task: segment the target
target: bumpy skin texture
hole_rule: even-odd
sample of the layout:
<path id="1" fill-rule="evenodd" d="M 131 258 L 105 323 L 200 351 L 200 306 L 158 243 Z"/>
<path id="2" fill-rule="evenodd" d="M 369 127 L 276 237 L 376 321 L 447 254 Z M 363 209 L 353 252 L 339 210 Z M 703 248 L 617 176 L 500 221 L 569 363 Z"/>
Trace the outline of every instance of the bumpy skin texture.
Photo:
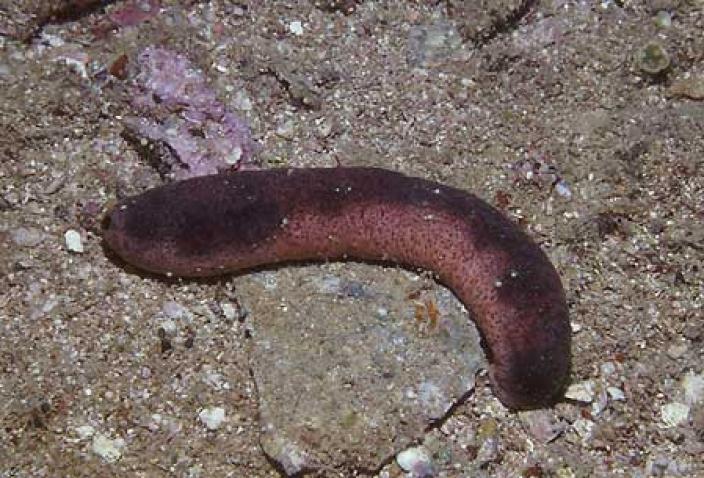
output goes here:
<path id="1" fill-rule="evenodd" d="M 507 407 L 519 409 L 549 406 L 559 399 L 570 371 L 570 331 L 566 301 L 560 278 L 544 253 L 524 232 L 487 203 L 464 191 L 382 169 L 341 167 L 329 169 L 280 169 L 261 171 L 246 171 L 195 178 L 153 189 L 124 201 L 106 216 L 103 233 L 106 245 L 130 264 L 148 271 L 184 277 L 203 277 L 289 261 L 346 259 L 381 260 L 431 270 L 473 311 L 487 353 L 494 392 Z"/>

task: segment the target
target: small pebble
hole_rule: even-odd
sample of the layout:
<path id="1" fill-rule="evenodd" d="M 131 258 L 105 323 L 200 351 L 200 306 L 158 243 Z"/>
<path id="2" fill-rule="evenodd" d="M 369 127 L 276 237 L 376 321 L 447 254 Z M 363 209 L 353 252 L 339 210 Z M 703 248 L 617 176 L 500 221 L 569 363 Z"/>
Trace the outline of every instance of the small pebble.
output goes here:
<path id="1" fill-rule="evenodd" d="M 325 120 L 320 122 L 316 129 L 316 135 L 320 138 L 325 138 L 329 137 L 333 130 L 333 126 L 331 122 Z"/>
<path id="2" fill-rule="evenodd" d="M 587 403 L 589 403 L 593 401 L 595 393 L 594 386 L 594 382 L 590 380 L 585 381 L 570 385 L 565 393 L 565 397 L 569 399 Z"/>
<path id="3" fill-rule="evenodd" d="M 667 352 L 668 356 L 674 359 L 680 358 L 687 352 L 688 348 L 687 344 L 673 344 L 668 347 Z"/>
<path id="4" fill-rule="evenodd" d="M 685 422 L 688 418 L 690 410 L 690 406 L 677 402 L 674 402 L 661 406 L 661 418 L 667 427 L 675 427 Z"/>
<path id="5" fill-rule="evenodd" d="M 294 124 L 292 120 L 287 120 L 279 125 L 276 130 L 276 135 L 282 138 L 287 139 L 292 139 L 295 133 L 295 129 Z"/>
<path id="6" fill-rule="evenodd" d="M 519 413 L 519 417 L 524 427 L 531 436 L 543 443 L 549 443 L 559 436 L 565 430 L 565 423 L 558 419 L 554 411 L 545 409 L 525 411 Z"/>
<path id="7" fill-rule="evenodd" d="M 11 233 L 12 240 L 19 246 L 26 247 L 33 247 L 37 245 L 43 241 L 45 236 L 43 232 L 39 229 L 35 228 L 25 228 L 21 227 L 14 230 Z"/>
<path id="8" fill-rule="evenodd" d="M 234 165 L 238 164 L 242 157 L 243 153 L 242 147 L 237 146 L 233 146 L 227 154 L 224 155 L 224 162 L 230 165 Z"/>
<path id="9" fill-rule="evenodd" d="M 62 188 L 65 183 L 65 177 L 61 176 L 54 179 L 44 188 L 43 193 L 47 195 L 55 194 L 57 192 Z"/>
<path id="10" fill-rule="evenodd" d="M 645 470 L 646 476 L 671 477 L 678 476 L 682 476 L 678 469 L 679 468 L 676 461 L 666 456 L 658 456 L 649 459 L 646 463 Z"/>
<path id="11" fill-rule="evenodd" d="M 499 440 L 496 436 L 485 439 L 479 448 L 475 462 L 481 467 L 483 467 L 490 463 L 498 461 L 500 455 L 499 454 L 500 447 L 499 446 Z"/>
<path id="12" fill-rule="evenodd" d="M 68 229 L 64 234 L 66 247 L 68 251 L 76 253 L 83 253 L 84 250 L 80 233 L 77 231 L 72 229 Z"/>
<path id="13" fill-rule="evenodd" d="M 554 188 L 558 195 L 567 199 L 569 199 L 573 196 L 568 184 L 562 179 L 559 179 L 555 184 Z"/>
<path id="14" fill-rule="evenodd" d="M 582 418 L 578 418 L 572 425 L 573 430 L 584 440 L 587 440 L 591 438 L 594 430 L 595 424 L 593 421 Z"/>
<path id="15" fill-rule="evenodd" d="M 625 401 L 625 394 L 620 388 L 611 386 L 607 388 L 607 392 L 613 401 Z"/>
<path id="16" fill-rule="evenodd" d="M 416 447 L 412 447 L 402 451 L 396 456 L 396 460 L 400 468 L 409 473 L 412 473 L 414 477 L 431 476 L 432 464 L 432 460 L 429 452 L 424 446 L 420 446 Z"/>
<path id="17" fill-rule="evenodd" d="M 428 25 L 419 25 L 412 28 L 409 33 L 407 43 L 407 61 L 413 67 L 427 67 L 451 57 L 457 53 L 461 48 L 462 40 L 461 36 L 455 27 L 451 23 L 444 21 L 437 21 Z"/>
<path id="18" fill-rule="evenodd" d="M 186 319 L 191 319 L 192 316 L 189 310 L 185 307 L 177 302 L 173 301 L 166 301 L 162 306 L 162 312 L 166 318 L 175 320 Z"/>
<path id="19" fill-rule="evenodd" d="M 601 374 L 603 377 L 607 377 L 612 375 L 615 373 L 616 369 L 614 362 L 608 361 L 610 362 L 605 362 L 601 364 L 600 368 Z"/>
<path id="20" fill-rule="evenodd" d="M 212 370 L 208 370 L 204 372 L 203 382 L 217 390 L 227 390 L 230 388 L 229 384 L 224 376 L 220 373 L 216 371 Z"/>
<path id="21" fill-rule="evenodd" d="M 672 25 L 672 19 L 671 15 L 668 11 L 664 10 L 659 10 L 655 16 L 655 23 L 657 27 L 663 29 L 670 28 Z"/>
<path id="22" fill-rule="evenodd" d="M 86 439 L 91 437 L 94 436 L 95 432 L 95 428 L 90 425 L 84 425 L 75 428 L 75 431 L 79 438 L 80 439 Z"/>
<path id="23" fill-rule="evenodd" d="M 201 411 L 198 416 L 200 421 L 207 429 L 212 431 L 218 429 L 222 424 L 225 420 L 225 412 L 224 408 L 220 407 L 209 407 Z"/>
<path id="24" fill-rule="evenodd" d="M 682 378 L 682 387 L 684 391 L 685 402 L 690 405 L 694 405 L 703 401 L 704 397 L 704 374 L 696 374 L 693 372 L 689 372 Z"/>
<path id="25" fill-rule="evenodd" d="M 125 446 L 125 441 L 121 438 L 111 439 L 102 434 L 99 433 L 93 436 L 92 451 L 108 463 L 113 463 L 120 459 Z"/>
<path id="26" fill-rule="evenodd" d="M 176 337 L 178 330 L 176 323 L 172 320 L 165 319 L 159 323 L 159 327 L 164 331 L 164 335 L 170 337 Z"/>
<path id="27" fill-rule="evenodd" d="M 637 61 L 639 69 L 643 72 L 650 75 L 658 75 L 666 71 L 670 66 L 670 59 L 669 55 L 665 49 L 660 43 L 654 42 L 650 42 L 643 47 L 637 54 Z"/>
<path id="28" fill-rule="evenodd" d="M 704 100 L 704 74 L 694 75 L 674 81 L 670 88 L 670 93 L 676 96 L 688 98 L 694 100 Z"/>
<path id="29" fill-rule="evenodd" d="M 238 317 L 237 316 L 237 310 L 232 304 L 228 302 L 225 302 L 220 305 L 224 317 L 229 320 L 233 320 Z"/>
<path id="30" fill-rule="evenodd" d="M 377 317 L 380 319 L 384 319 L 388 317 L 389 315 L 389 311 L 387 308 L 383 307 L 378 307 L 376 313 Z"/>
<path id="31" fill-rule="evenodd" d="M 251 111 L 253 106 L 250 98 L 245 90 L 240 90 L 236 93 L 232 103 L 233 107 L 238 110 L 243 111 Z"/>
<path id="32" fill-rule="evenodd" d="M 289 29 L 293 34 L 298 36 L 302 35 L 304 31 L 302 23 L 299 21 L 293 21 L 289 23 Z"/>

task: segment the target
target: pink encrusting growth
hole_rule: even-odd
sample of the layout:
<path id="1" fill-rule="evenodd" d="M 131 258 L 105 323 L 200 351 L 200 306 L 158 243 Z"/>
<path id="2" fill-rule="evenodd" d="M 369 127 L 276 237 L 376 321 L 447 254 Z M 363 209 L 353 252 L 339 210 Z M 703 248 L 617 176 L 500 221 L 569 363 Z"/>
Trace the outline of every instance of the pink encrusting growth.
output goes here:
<path id="1" fill-rule="evenodd" d="M 570 331 L 566 301 L 560 279 L 545 254 L 523 231 L 486 202 L 461 190 L 382 169 L 341 167 L 329 169 L 281 169 L 262 171 L 244 171 L 201 177 L 160 187 L 124 201 L 105 218 L 104 237 L 107 245 L 126 261 L 148 271 L 186 277 L 208 276 L 290 261 L 339 259 L 382 260 L 434 271 L 473 312 L 491 364 L 490 373 L 495 392 L 504 404 L 513 408 L 532 408 L 552 404 L 560 397 L 570 370 Z"/>
<path id="2" fill-rule="evenodd" d="M 124 123 L 128 130 L 139 139 L 147 139 L 167 146 L 168 153 L 158 159 L 168 168 L 175 180 L 211 174 L 230 169 L 237 169 L 250 163 L 258 147 L 246 122 L 226 107 L 208 84 L 204 74 L 183 55 L 165 48 L 147 47 L 137 57 L 137 73 L 129 90 L 131 104 L 142 116 L 126 117 Z"/>

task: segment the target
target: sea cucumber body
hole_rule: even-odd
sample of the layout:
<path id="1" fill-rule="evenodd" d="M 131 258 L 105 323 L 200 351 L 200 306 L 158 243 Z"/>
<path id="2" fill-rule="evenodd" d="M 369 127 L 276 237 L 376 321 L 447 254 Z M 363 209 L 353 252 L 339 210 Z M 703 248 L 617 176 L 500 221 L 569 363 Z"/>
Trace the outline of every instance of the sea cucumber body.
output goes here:
<path id="1" fill-rule="evenodd" d="M 107 245 L 129 263 L 147 271 L 185 277 L 209 276 L 290 261 L 348 259 L 387 261 L 430 270 L 459 297 L 473 313 L 490 362 L 490 375 L 495 393 L 506 406 L 519 409 L 547 406 L 559 399 L 570 371 L 570 331 L 567 306 L 560 278 L 542 250 L 512 222 L 482 200 L 459 189 L 381 169 L 340 167 L 327 169 L 281 169 L 237 172 L 201 177 L 159 187 L 124 201 L 106 216 L 103 235 Z"/>

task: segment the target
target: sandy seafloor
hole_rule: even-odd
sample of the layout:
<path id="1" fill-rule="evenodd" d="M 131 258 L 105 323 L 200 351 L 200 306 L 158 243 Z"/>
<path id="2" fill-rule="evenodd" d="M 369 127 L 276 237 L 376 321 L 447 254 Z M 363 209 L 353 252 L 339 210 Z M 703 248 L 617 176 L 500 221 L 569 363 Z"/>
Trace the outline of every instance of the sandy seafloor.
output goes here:
<path id="1" fill-rule="evenodd" d="M 194 60 L 224 104 L 247 120 L 260 147 L 256 160 L 262 167 L 368 165 L 385 167 L 470 190 L 505 211 L 543 245 L 562 276 L 570 305 L 573 330 L 573 379 L 578 400 L 566 401 L 532 419 L 506 411 L 493 396 L 484 373 L 477 378 L 477 388 L 432 435 L 436 476 L 452 477 L 704 476 L 703 318 L 704 290 L 704 5 L 701 0 L 603 1 L 464 2 L 499 12 L 483 18 L 448 1 L 364 1 L 349 15 L 316 7 L 312 1 L 162 1 L 160 13 L 134 26 L 100 27 L 118 4 L 37 27 L 29 41 L 12 38 L 28 25 L 33 2 L 3 0 L 0 45 L 0 477 L 71 476 L 279 476 L 260 449 L 257 398 L 248 370 L 245 326 L 223 319 L 222 303 L 246 302 L 248 275 L 212 282 L 168 282 L 138 274 L 108 259 L 96 233 L 101 209 L 120 197 L 160 184 L 163 179 L 123 135 L 122 118 L 130 109 L 117 93 L 123 80 L 100 81 L 102 69 L 151 45 L 165 46 Z M 370 287 L 408 286 L 407 273 L 381 267 L 352 265 L 356 280 Z M 188 324 L 176 327 L 168 345 L 156 318 L 175 303 L 188 312 Z M 198 411 L 211 404 L 224 404 L 228 425 L 209 432 L 198 419 Z M 268 307 L 276 314 L 281 296 L 290 304 L 306 301 L 294 280 L 285 280 Z M 224 390 L 197 379 L 204 369 L 215 369 L 230 385 Z M 272 271 L 274 275 L 330 274 L 330 265 Z M 68 251 L 64 234 L 70 230 L 80 233 L 83 252 Z M 94 443 L 98 432 L 117 455 L 99 456 Z M 643 64 L 642 52 L 667 54 L 664 65 Z M 531 176 L 526 164 L 554 165 L 550 173 Z M 404 476 L 393 461 L 377 472 L 378 476 Z M 555 438 L 538 424 L 543 419 L 562 431 Z M 353 471 L 331 468 L 319 476 L 349 476 Z M 488 434 L 493 441 L 489 451 L 481 448 Z"/>

